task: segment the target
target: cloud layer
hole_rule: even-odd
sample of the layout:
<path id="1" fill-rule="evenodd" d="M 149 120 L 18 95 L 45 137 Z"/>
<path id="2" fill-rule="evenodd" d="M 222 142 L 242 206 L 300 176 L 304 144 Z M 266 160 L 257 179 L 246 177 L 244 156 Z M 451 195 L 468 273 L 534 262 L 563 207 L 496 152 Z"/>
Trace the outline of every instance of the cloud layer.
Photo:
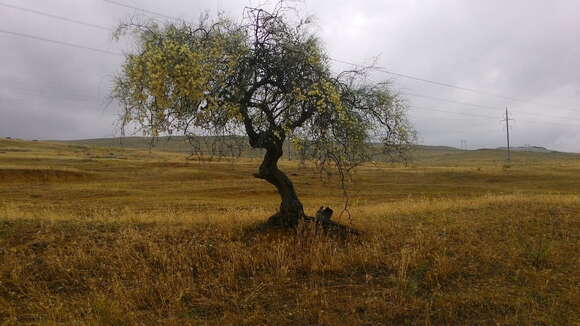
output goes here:
<path id="1" fill-rule="evenodd" d="M 504 144 L 503 110 L 508 105 L 514 119 L 512 132 L 514 145 L 529 144 L 567 151 L 580 152 L 580 45 L 578 41 L 580 2 L 574 1 L 434 1 L 384 1 L 308 0 L 294 3 L 303 13 L 315 15 L 315 28 L 333 58 L 356 63 L 368 63 L 377 56 L 377 63 L 390 71 L 481 91 L 475 92 L 440 86 L 379 72 L 372 74 L 374 80 L 390 80 L 395 88 L 405 95 L 411 107 L 410 115 L 424 143 L 457 146 L 464 139 L 471 148 L 500 146 Z M 65 139 L 113 136 L 117 131 L 114 126 L 118 108 L 107 101 L 112 79 L 122 63 L 122 57 L 0 33 L 0 135 L 30 139 Z M 128 46 L 112 41 L 110 32 L 0 6 L 0 31 L 16 32 L 116 52 L 126 50 Z M 90 23 L 113 27 L 119 22 L 139 12 L 101 0 L 65 1 L 1 0 L 2 3 L 33 9 Z M 201 1 L 173 0 L 164 2 L 119 0 L 126 4 L 193 21 L 204 11 L 214 13 L 219 10 L 239 18 L 244 7 L 259 5 L 259 1 Z M 350 67 L 345 64 L 335 62 L 337 70 Z"/>

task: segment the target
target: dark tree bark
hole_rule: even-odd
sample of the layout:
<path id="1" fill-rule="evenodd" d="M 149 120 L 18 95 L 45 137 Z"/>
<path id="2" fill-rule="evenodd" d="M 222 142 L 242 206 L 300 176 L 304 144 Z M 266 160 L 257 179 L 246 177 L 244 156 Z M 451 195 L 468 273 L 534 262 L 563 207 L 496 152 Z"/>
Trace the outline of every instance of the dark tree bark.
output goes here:
<path id="1" fill-rule="evenodd" d="M 257 173 L 255 177 L 265 180 L 275 186 L 281 198 L 281 202 L 279 212 L 271 217 L 269 222 L 274 225 L 288 227 L 296 226 L 301 218 L 305 217 L 303 206 L 298 197 L 295 191 L 293 184 L 284 172 L 279 169 L 277 164 L 283 153 L 282 142 L 272 142 L 266 146 L 266 153 Z"/>

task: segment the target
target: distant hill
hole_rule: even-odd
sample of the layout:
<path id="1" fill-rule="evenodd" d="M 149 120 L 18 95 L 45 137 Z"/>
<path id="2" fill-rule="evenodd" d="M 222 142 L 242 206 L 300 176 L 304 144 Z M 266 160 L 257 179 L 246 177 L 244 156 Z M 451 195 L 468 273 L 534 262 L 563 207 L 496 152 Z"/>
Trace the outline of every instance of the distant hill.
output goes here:
<path id="1" fill-rule="evenodd" d="M 187 138 L 182 136 L 178 136 L 174 137 L 160 137 L 156 138 L 146 137 L 125 137 L 103 138 L 72 140 L 50 140 L 52 141 L 61 143 L 81 145 L 88 145 L 105 147 L 128 148 L 148 149 L 151 148 L 157 150 L 176 152 L 186 152 L 191 151 L 191 147 L 187 140 Z"/>
<path id="2" fill-rule="evenodd" d="M 253 149 L 250 147 L 246 137 L 240 136 L 225 136 L 221 137 L 215 136 L 201 136 L 190 138 L 183 136 L 166 136 L 154 138 L 150 137 L 139 137 L 134 136 L 130 137 L 100 138 L 92 139 L 70 140 L 62 141 L 54 139 L 54 142 L 69 144 L 119 148 L 143 149 L 150 150 L 185 153 L 191 154 L 196 153 L 203 153 L 210 155 L 237 156 L 252 157 L 261 156 L 264 151 Z"/>
<path id="3" fill-rule="evenodd" d="M 443 166 L 468 164 L 477 165 L 488 163 L 504 163 L 506 158 L 505 148 L 469 150 L 464 150 L 448 146 L 415 145 L 412 150 L 409 163 L 421 165 L 439 165 Z M 148 149 L 171 152 L 192 153 L 192 146 L 186 137 L 180 136 L 159 137 L 154 140 L 149 137 L 104 138 L 60 141 L 53 141 L 61 143 L 79 145 L 121 148 Z M 239 136 L 227 136 L 224 142 L 217 142 L 218 137 L 208 136 L 194 138 L 194 143 L 198 148 L 198 153 L 220 152 L 227 157 L 235 150 L 242 157 L 259 157 L 263 155 L 263 151 L 250 148 L 245 137 Z M 535 146 L 523 146 L 512 149 L 512 162 L 518 163 L 544 162 L 554 160 L 580 160 L 580 154 L 558 152 Z M 284 159 L 297 159 L 299 154 L 290 146 L 285 146 Z M 380 147 L 377 143 L 377 152 L 376 161 L 390 161 L 385 155 L 380 154 Z"/>
<path id="4" fill-rule="evenodd" d="M 413 146 L 415 150 L 435 151 L 444 151 L 457 152 L 466 151 L 464 150 L 449 146 L 441 146 L 423 145 L 415 145 Z"/>
<path id="5" fill-rule="evenodd" d="M 544 147 L 525 145 L 527 146 L 511 147 L 510 146 L 511 151 L 536 152 L 545 153 L 555 152 Z M 496 149 L 501 150 L 507 150 L 507 147 L 499 147 Z"/>

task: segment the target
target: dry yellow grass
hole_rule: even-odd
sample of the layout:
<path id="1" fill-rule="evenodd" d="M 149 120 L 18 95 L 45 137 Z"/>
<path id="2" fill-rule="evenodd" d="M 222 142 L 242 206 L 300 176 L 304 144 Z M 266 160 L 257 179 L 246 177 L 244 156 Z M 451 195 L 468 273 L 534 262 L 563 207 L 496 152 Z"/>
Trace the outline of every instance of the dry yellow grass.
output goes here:
<path id="1" fill-rule="evenodd" d="M 313 235 L 296 236 L 290 232 L 258 232 L 254 226 L 275 210 L 278 198 L 272 187 L 251 177 L 256 161 L 246 160 L 233 165 L 226 162 L 199 164 L 185 161 L 183 155 L 0 140 L 0 255 L 0 325 L 580 325 L 580 163 L 573 160 L 517 164 L 508 169 L 491 163 L 480 166 L 402 168 L 389 166 L 365 167 L 357 172 L 353 189 L 352 222 L 364 235 L 344 241 Z M 340 207 L 340 193 L 332 180 L 325 184 L 315 173 L 287 162 L 285 168 L 292 174 L 309 213 L 322 204 Z"/>

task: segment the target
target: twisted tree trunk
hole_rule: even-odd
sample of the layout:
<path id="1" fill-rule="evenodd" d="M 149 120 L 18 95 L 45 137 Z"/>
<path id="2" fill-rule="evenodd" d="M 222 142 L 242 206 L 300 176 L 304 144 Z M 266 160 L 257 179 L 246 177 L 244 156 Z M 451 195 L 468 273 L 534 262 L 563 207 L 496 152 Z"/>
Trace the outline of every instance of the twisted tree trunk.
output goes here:
<path id="1" fill-rule="evenodd" d="M 263 161 L 260 166 L 258 172 L 253 176 L 265 180 L 275 186 L 281 198 L 281 202 L 279 210 L 276 214 L 270 217 L 268 224 L 275 227 L 295 228 L 301 220 L 305 222 L 313 223 L 315 232 L 321 231 L 342 237 L 359 234 L 357 230 L 351 228 L 332 221 L 331 217 L 333 213 L 332 209 L 321 207 L 314 218 L 305 215 L 303 207 L 294 189 L 293 184 L 283 171 L 279 169 L 277 164 L 283 153 L 282 141 L 277 141 L 272 138 L 260 137 L 260 147 L 266 149 Z M 256 140 L 253 145 L 257 145 Z"/>
<path id="2" fill-rule="evenodd" d="M 258 172 L 255 177 L 265 180 L 275 186 L 281 197 L 281 202 L 279 212 L 271 217 L 269 222 L 274 225 L 286 227 L 292 227 L 297 225 L 299 220 L 305 216 L 303 206 L 298 197 L 295 191 L 293 184 L 283 171 L 279 169 L 277 164 L 283 153 L 282 144 L 272 144 L 265 149 L 267 150 Z"/>

